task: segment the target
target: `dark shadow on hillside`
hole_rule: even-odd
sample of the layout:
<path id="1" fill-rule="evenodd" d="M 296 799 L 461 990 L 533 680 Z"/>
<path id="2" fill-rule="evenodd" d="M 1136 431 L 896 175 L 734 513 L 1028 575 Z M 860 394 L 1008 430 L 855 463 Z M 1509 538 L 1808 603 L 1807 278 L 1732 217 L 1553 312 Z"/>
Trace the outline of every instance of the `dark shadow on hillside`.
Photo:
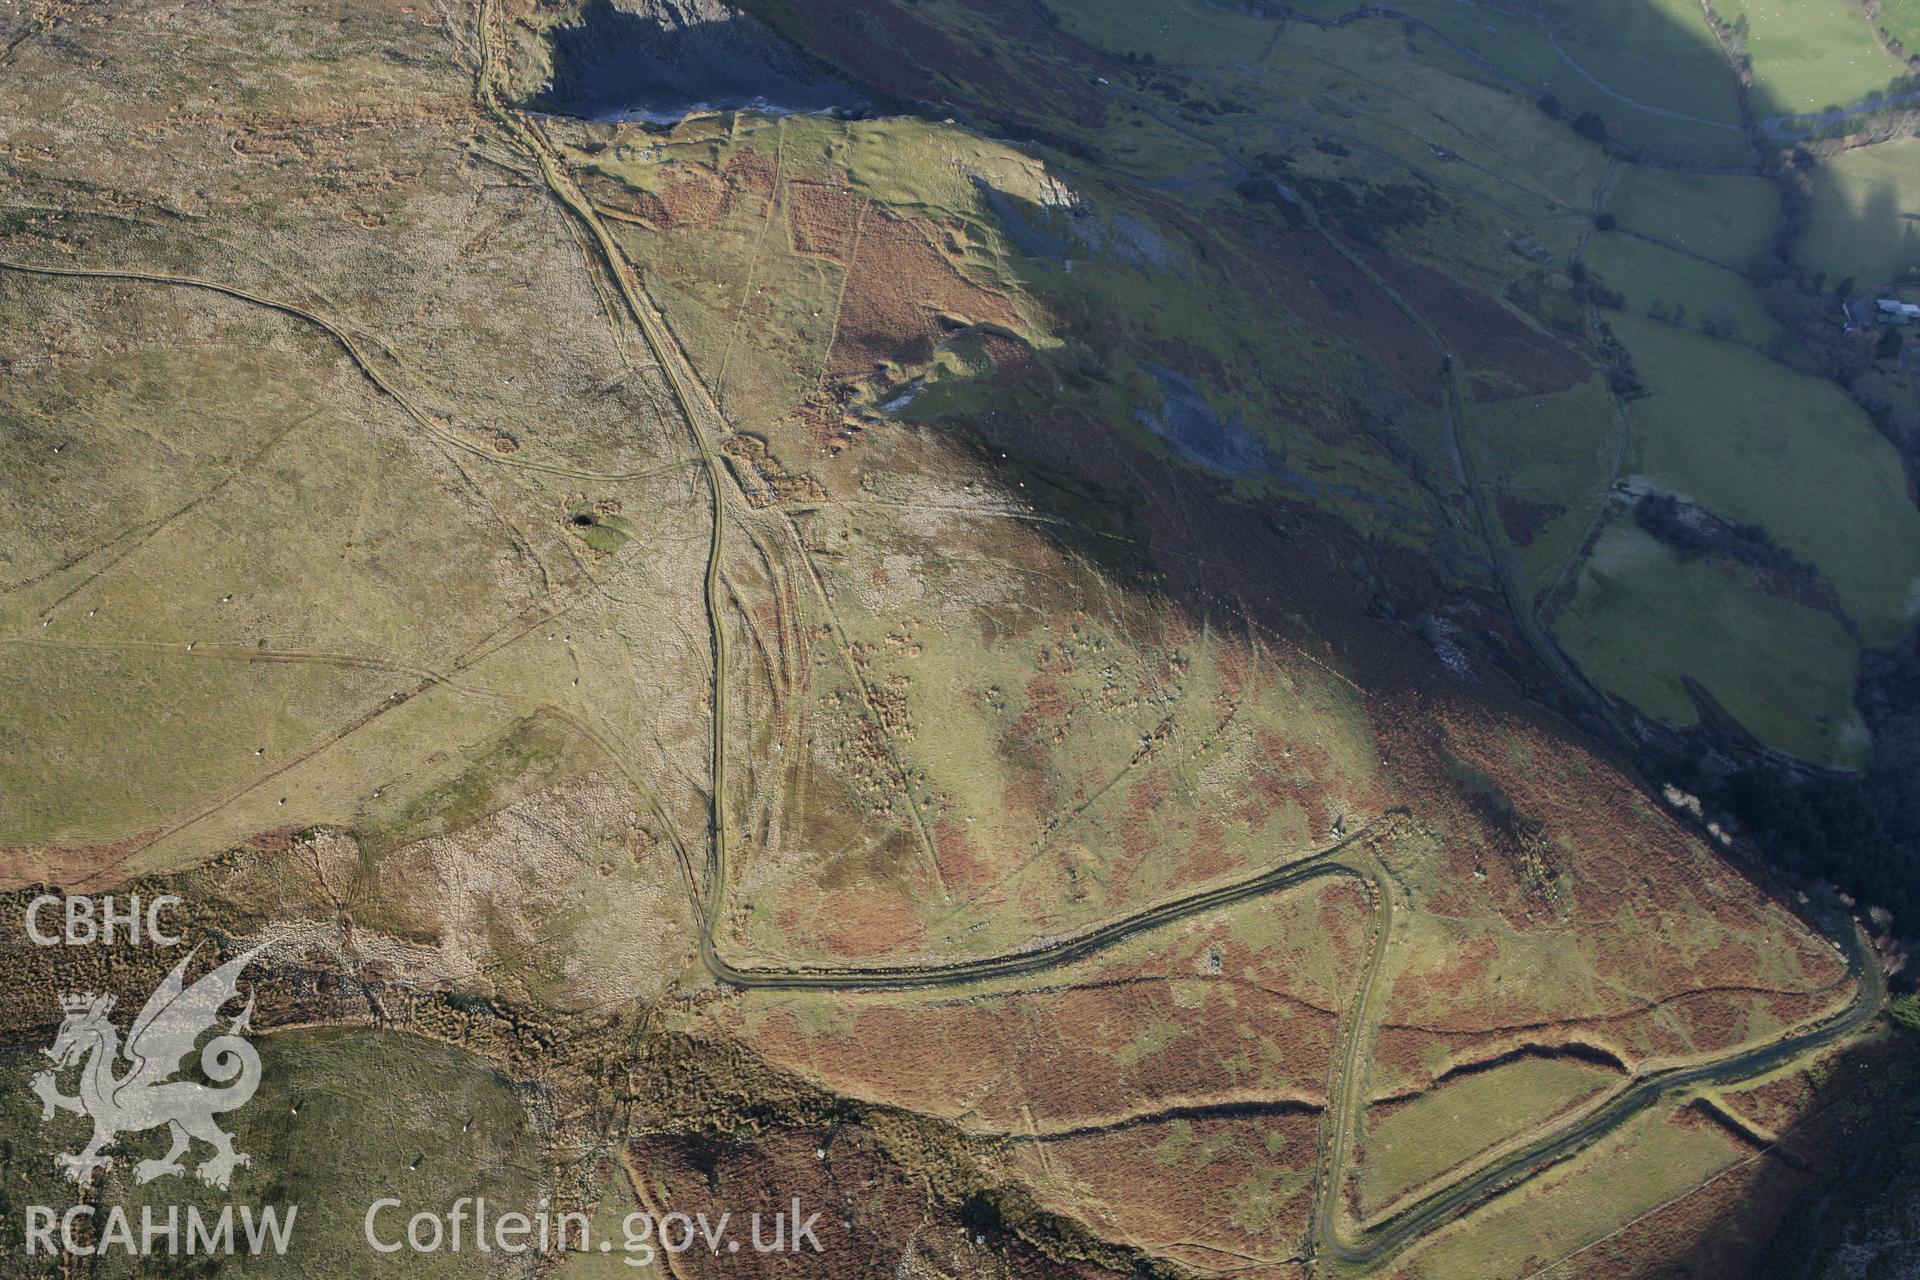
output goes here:
<path id="1" fill-rule="evenodd" d="M 1824 1062 L 1801 1117 L 1778 1131 L 1779 1142 L 1763 1150 L 1747 1138 L 1755 1158 L 1639 1224 L 1617 1244 L 1616 1255 L 1636 1257 L 1646 1264 L 1640 1271 L 1618 1273 L 1720 1280 L 1761 1276 L 1792 1280 L 1839 1276 L 1878 1280 L 1908 1280 L 1920 1265 L 1920 1253 L 1911 1242 L 1920 1231 L 1920 1034 L 1896 1031 L 1888 1038 L 1854 1045 Z M 1726 1094 L 1729 1103 L 1751 1117 L 1756 1104 L 1738 1094 Z M 1788 1077 L 1770 1087 L 1785 1092 L 1800 1088 L 1801 1077 Z"/>
<path id="2" fill-rule="evenodd" d="M 1100 154 L 1092 136 L 1108 118 L 1110 103 L 1101 83 L 1124 72 L 1122 59 L 1070 34 L 1044 0 L 966 0 L 955 9 L 898 0 L 853 4 L 840 0 L 742 0 L 742 6 L 791 41 L 830 63 L 892 111 L 954 117 L 958 122 L 1005 137 L 1036 140 L 1082 157 Z"/>
<path id="3" fill-rule="evenodd" d="M 1231 628 L 1254 622 L 1324 649 L 1370 693 L 1427 692 L 1443 677 L 1434 653 L 1408 621 L 1458 604 L 1470 594 L 1436 580 L 1434 548 L 1425 554 L 1367 538 L 1317 504 L 1246 496 L 1230 477 L 1263 464 L 1226 418 L 1201 413 L 1186 372 L 1173 371 L 1180 382 L 1162 380 L 1157 425 L 1181 460 L 1067 406 L 991 408 L 942 422 L 1007 494 L 1033 506 L 1045 535 L 1119 580 Z M 881 65 L 889 78 L 879 97 L 907 91 L 963 118 L 1038 121 L 1021 136 L 1042 137 L 1080 156 L 1105 156 L 1103 77 L 1135 74 L 1117 51 L 1093 49 L 1053 30 L 1043 5 L 1022 5 L 1014 15 L 1002 0 L 964 0 L 979 24 L 971 31 L 933 29 L 932 6 L 885 2 L 836 9 L 813 0 L 786 0 L 766 11 L 786 35 L 831 34 L 802 44 L 865 86 L 866 70 Z M 1818 1147 L 1810 1124 L 1801 1163 L 1768 1155 L 1746 1183 L 1726 1183 L 1725 1220 L 1750 1225 L 1769 1249 L 1817 1251 L 1829 1208 L 1785 1217 L 1812 1168 L 1860 1184 L 1846 1145 Z M 1122 202 L 1187 235 L 1196 260 L 1225 241 L 1205 232 L 1228 220 L 1260 217 L 1217 186 L 1138 183 Z M 999 205 L 1011 238 L 1032 257 L 1007 263 L 1034 297 L 1046 294 L 1041 259 L 1091 251 L 1061 218 L 1009 198 Z M 1765 1274 L 1766 1251 L 1739 1254 L 1705 1230 L 1678 1239 L 1652 1272 L 1726 1278 Z M 1112 373 L 1100 357 L 1124 345 L 1126 316 L 1090 313 L 1055 317 L 1092 358 L 1046 372 L 1096 381 Z M 1831 295 L 1793 272 L 1788 234 L 1763 282 L 1780 309 L 1805 305 L 1810 333 L 1833 331 Z M 1491 659 L 1550 700 L 1553 682 L 1534 667 L 1517 637 L 1493 623 L 1482 638 Z M 1562 110 L 1569 146 L 1633 140 L 1616 116 Z M 1224 289 L 1238 285 L 1234 270 L 1261 268 L 1253 254 L 1209 262 Z M 617 66 L 619 59 L 581 37 L 572 66 Z M 1221 114 L 1195 92 L 1178 99 L 1167 113 Z M 1518 111 L 1542 108 L 1537 86 L 1510 84 Z M 1262 248 L 1312 233 L 1275 223 Z M 1015 351 L 1005 363 L 1009 399 L 1023 380 Z M 1186 72 L 1164 67 L 1137 80 L 1146 86 Z M 642 21 L 601 1 L 593 12 L 619 14 L 620 24 Z M 1501 606 L 1490 590 L 1477 602 L 1488 615 Z M 729 82 L 764 98 L 766 82 Z M 1721 57 L 1704 31 L 1690 36 Z M 593 95 L 569 80 L 578 100 Z"/>
<path id="4" fill-rule="evenodd" d="M 1447 584 L 1472 575 L 1473 550 L 1454 543 L 1445 524 L 1424 554 L 1357 531 L 1330 508 L 1340 498 L 1390 514 L 1430 502 L 1417 481 L 1399 498 L 1309 475 L 1289 459 L 1289 446 L 1309 443 L 1210 404 L 1205 390 L 1220 390 L 1201 368 L 1174 369 L 1152 357 L 1128 319 L 1071 290 L 1059 257 L 1071 245 L 1073 260 L 1099 259 L 1145 276 L 1200 270 L 1220 291 L 1234 290 L 1233 265 L 1257 258 L 1261 250 L 1232 236 L 1234 259 L 1218 260 L 1219 242 L 1165 216 L 1165 207 L 1121 200 L 1068 211 L 996 190 L 986 203 L 1030 253 L 1001 260 L 1021 295 L 1037 301 L 1072 342 L 1068 352 L 1043 355 L 1008 337 L 986 344 L 993 368 L 979 375 L 993 407 L 944 415 L 923 426 L 968 452 L 981 472 L 1040 517 L 1032 526 L 1070 558 L 1091 564 L 1129 590 L 1162 600 L 1226 633 L 1323 642 L 1361 686 L 1390 696 L 1439 675 L 1435 645 L 1416 623 L 1461 599 Z M 1460 644 L 1544 694 L 1545 674 L 1530 668 L 1524 646 L 1495 621 L 1490 635 L 1462 629 Z M 1413 433 L 1438 410 L 1395 385 L 1379 392 L 1379 420 L 1364 429 Z M 1132 429 L 1096 415 L 1092 407 L 1137 380 Z M 1441 363 L 1433 357 L 1419 364 L 1439 384 Z M 1482 619 L 1496 617 L 1489 587 Z M 1317 245 L 1312 233 L 1289 233 Z"/>
<path id="5" fill-rule="evenodd" d="M 1277 42 L 1291 26 L 1397 28 L 1415 55 L 1480 84 L 1492 84 L 1562 122 L 1569 146 L 1604 145 L 1628 165 L 1644 159 L 1662 169 L 1772 176 L 1782 188 L 1785 213 L 1767 260 L 1745 266 L 1773 311 L 1808 349 L 1785 351 L 1797 368 L 1849 385 L 1872 365 L 1871 354 L 1837 338 L 1838 302 L 1794 262 L 1794 242 L 1805 230 L 1807 201 L 1792 190 L 1817 174 L 1817 157 L 1769 139 L 1757 121 L 1778 109 L 1741 65 L 1746 34 L 1740 23 L 1690 21 L 1645 0 L 1611 0 L 1618 24 L 1599 23 L 1564 2 L 1546 13 L 1486 0 L 1463 27 L 1422 8 L 1423 17 L 1387 6 L 1315 4 L 1310 14 L 1275 3 L 1255 4 L 1251 14 L 1270 22 Z M 1100 46 L 1103 31 L 1063 19 L 1049 4 L 1020 0 L 962 0 L 941 10 L 900 0 L 864 6 L 857 18 L 828 0 L 744 0 L 747 7 L 861 84 L 880 83 L 879 97 L 913 91 L 926 107 L 952 111 L 958 120 L 1020 120 L 1014 136 L 1034 138 L 1124 173 L 1110 116 L 1150 110 L 1202 142 L 1199 129 L 1233 123 L 1251 104 L 1228 102 L 1219 94 L 1220 74 L 1247 63 L 1175 64 L 1169 52 Z M 1662 82 L 1681 66 L 1723 77 L 1727 94 L 1742 94 L 1751 145 L 1741 163 L 1692 165 L 1672 155 L 1656 157 L 1640 126 L 1676 122 Z M 1222 476 L 1282 471 L 1227 419 L 1185 411 L 1195 400 L 1162 379 L 1165 396 L 1141 421 L 1196 467 Z M 1183 218 L 1203 230 L 1244 209 L 1212 182 L 1170 183 L 1142 173 L 1127 204 L 1151 209 L 1161 227 Z M 988 197 L 1017 247 L 1037 257 L 1086 256 L 1090 250 L 1060 225 L 991 192 Z M 1871 390 L 1888 403 L 1875 419 L 1886 433 L 1920 459 L 1920 413 L 1909 390 L 1904 419 L 1890 388 Z M 1502 45 L 1491 27 L 1545 37 L 1557 56 L 1538 66 L 1498 67 Z M 1861 212 L 1852 231 L 1859 236 L 1883 234 L 1889 206 L 1882 199 Z M 1626 76 L 1634 43 L 1649 47 L 1642 83 L 1612 87 L 1604 78 Z M 1710 319 L 1726 310 L 1705 297 L 1689 313 Z M 1395 451 L 1416 484 L 1421 456 Z M 1567 270 L 1575 292 L 1586 286 L 1583 273 Z M 1299 131 L 1290 140 L 1296 152 L 1312 141 Z M 1245 19 L 1248 8 L 1221 4 Z M 1739 124 L 1719 127 L 1738 137 Z M 1238 49 L 1221 57 L 1253 57 Z"/>
<path id="6" fill-rule="evenodd" d="M 694 112 L 743 109 L 790 113 L 853 112 L 866 106 L 859 94 L 753 19 L 715 0 L 692 0 L 681 5 L 662 0 L 590 0 L 577 23 L 557 28 L 552 35 L 553 81 L 534 104 L 553 112 L 598 120 L 629 120 L 668 125 Z"/>

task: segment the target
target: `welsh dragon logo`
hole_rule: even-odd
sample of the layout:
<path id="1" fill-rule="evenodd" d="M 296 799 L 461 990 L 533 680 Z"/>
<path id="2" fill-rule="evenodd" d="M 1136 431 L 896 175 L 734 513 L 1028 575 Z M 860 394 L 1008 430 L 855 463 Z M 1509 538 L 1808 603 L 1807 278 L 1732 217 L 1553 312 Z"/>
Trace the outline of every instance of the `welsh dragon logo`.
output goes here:
<path id="1" fill-rule="evenodd" d="M 138 1161 L 133 1172 L 138 1183 L 185 1172 L 181 1160 L 195 1138 L 215 1149 L 195 1170 L 201 1182 L 225 1190 L 236 1167 L 250 1163 L 249 1156 L 234 1149 L 233 1136 L 214 1123 L 214 1116 L 243 1107 L 253 1096 L 261 1079 L 260 1057 L 245 1037 L 253 1009 L 252 994 L 226 1031 L 209 1040 L 200 1051 L 200 1070 L 220 1087 L 172 1079 L 203 1033 L 217 1025 L 220 1008 L 236 995 L 239 973 L 258 952 L 256 947 L 187 985 L 184 976 L 192 954 L 183 959 L 147 1000 L 121 1044 L 120 1033 L 109 1018 L 115 997 L 86 994 L 62 997 L 64 1019 L 47 1054 L 55 1068 L 38 1073 L 30 1083 L 43 1104 L 42 1121 L 64 1109 L 91 1118 L 94 1134 L 81 1153 L 56 1155 L 55 1164 L 82 1188 L 111 1161 L 103 1153 L 123 1134 L 167 1126 L 172 1143 L 164 1158 Z M 78 1094 L 59 1093 L 58 1073 L 79 1064 Z M 115 1073 L 124 1055 L 126 1070 Z"/>

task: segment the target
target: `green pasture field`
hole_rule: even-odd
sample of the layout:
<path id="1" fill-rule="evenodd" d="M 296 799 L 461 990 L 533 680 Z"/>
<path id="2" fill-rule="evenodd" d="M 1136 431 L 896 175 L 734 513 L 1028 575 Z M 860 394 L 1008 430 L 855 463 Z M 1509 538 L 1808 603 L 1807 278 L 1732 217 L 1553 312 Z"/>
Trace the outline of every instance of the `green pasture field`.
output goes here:
<path id="1" fill-rule="evenodd" d="M 1393 152 L 1438 182 L 1484 192 L 1485 201 L 1509 205 L 1532 221 L 1587 211 L 1606 164 L 1599 148 L 1538 111 L 1515 111 L 1512 93 L 1467 74 L 1467 66 L 1449 53 L 1441 57 L 1409 53 L 1404 38 L 1389 25 L 1363 23 L 1341 29 L 1294 28 L 1275 50 L 1270 81 L 1276 96 L 1299 94 L 1315 107 L 1336 141 L 1351 129 L 1371 144 Z M 1459 161 L 1441 161 L 1434 147 L 1454 154 Z"/>
<path id="2" fill-rule="evenodd" d="M 1556 40 L 1578 66 L 1617 92 L 1660 107 L 1716 122 L 1722 132 L 1739 129 L 1740 119 L 1734 76 L 1696 0 L 1616 0 L 1612 3 L 1554 0 L 1551 23 Z M 1634 119 L 1633 110 L 1620 103 L 1616 108 L 1623 122 Z"/>
<path id="3" fill-rule="evenodd" d="M 1724 340 L 1763 350 L 1785 340 L 1785 333 L 1769 313 L 1753 284 L 1739 273 L 1618 231 L 1596 234 L 1585 258 L 1596 282 L 1623 294 L 1625 310 L 1636 316 L 1681 315 L 1690 329 L 1709 329 Z M 1603 311 L 1602 318 L 1611 318 L 1612 313 Z"/>
<path id="4" fill-rule="evenodd" d="M 1439 1233 L 1405 1259 L 1431 1280 L 1481 1280 L 1490 1275 L 1535 1273 L 1544 1280 L 1572 1280 L 1593 1255 L 1571 1255 L 1700 1184 L 1749 1153 L 1732 1136 L 1713 1124 L 1687 1122 L 1672 1110 L 1654 1109 L 1637 1117 L 1582 1154 L 1551 1169 L 1534 1182 Z M 1541 1266 L 1565 1258 L 1565 1266 Z"/>
<path id="5" fill-rule="evenodd" d="M 1920 277 L 1920 139 L 1901 138 L 1846 152 L 1812 170 L 1812 221 L 1798 248 L 1799 259 L 1836 284 L 1851 276 L 1862 289 L 1890 283 L 1905 275 Z"/>
<path id="6" fill-rule="evenodd" d="M 1699 717 L 1681 677 L 1691 676 L 1749 731 L 1769 744 L 1817 764 L 1854 765 L 1863 760 L 1869 742 L 1852 701 L 1858 658 L 1858 644 L 1832 616 L 1807 606 L 1769 597 L 1707 561 L 1684 561 L 1623 516 L 1604 533 L 1581 572 L 1576 598 L 1552 622 L 1562 646 L 1594 683 L 1653 716 L 1679 726 L 1693 725 Z"/>
<path id="7" fill-rule="evenodd" d="M 1907 70 L 1884 51 L 1859 4 L 1835 0 L 1827 4 L 1796 3 L 1792 0 L 1716 0 L 1716 8 L 1729 23 L 1744 16 L 1750 25 L 1747 49 L 1755 70 L 1754 105 L 1759 114 L 1791 117 L 1832 107 L 1844 107 L 1889 84 Z"/>
<path id="8" fill-rule="evenodd" d="M 1616 317 L 1615 332 L 1634 357 L 1651 395 L 1633 404 L 1636 446 L 1632 467 L 1651 487 L 1672 490 L 1731 519 L 1760 525 L 1783 547 L 1817 568 L 1834 587 L 1867 643 L 1887 643 L 1904 633 L 1920 600 L 1920 516 L 1907 492 L 1905 471 L 1893 447 L 1837 386 L 1790 370 L 1746 348 L 1631 314 Z"/>
<path id="9" fill-rule="evenodd" d="M 1623 227 L 1716 262 L 1737 272 L 1744 272 L 1755 257 L 1765 251 L 1779 216 L 1779 193 L 1769 180 L 1757 177 L 1691 174 L 1636 165 L 1623 165 L 1605 205 Z"/>
<path id="10" fill-rule="evenodd" d="M 1577 1059 L 1526 1058 L 1442 1084 L 1405 1103 L 1398 1104 L 1370 1123 L 1362 1148 L 1360 1177 L 1362 1204 L 1375 1208 L 1423 1185 L 1479 1153 L 1542 1122 L 1618 1079 L 1618 1074 L 1602 1066 Z"/>
<path id="11" fill-rule="evenodd" d="M 1909 57 L 1920 52 L 1920 0 L 1881 0 L 1880 26 L 1889 35 L 1900 42 Z"/>
<path id="12" fill-rule="evenodd" d="M 1514 79 L 1526 85 L 1529 95 L 1551 93 L 1571 117 L 1590 110 L 1601 116 L 1625 143 L 1674 158 L 1709 163 L 1737 163 L 1749 154 L 1741 128 L 1733 76 L 1696 12 L 1692 20 L 1698 31 L 1688 31 L 1684 14 L 1676 19 L 1647 14 L 1638 22 L 1586 25 L 1557 21 L 1548 26 L 1521 16 L 1463 7 L 1444 0 L 1409 0 L 1402 8 L 1497 69 L 1498 75 L 1427 34 L 1415 38 L 1422 57 L 1465 78 L 1486 81 L 1512 93 Z"/>

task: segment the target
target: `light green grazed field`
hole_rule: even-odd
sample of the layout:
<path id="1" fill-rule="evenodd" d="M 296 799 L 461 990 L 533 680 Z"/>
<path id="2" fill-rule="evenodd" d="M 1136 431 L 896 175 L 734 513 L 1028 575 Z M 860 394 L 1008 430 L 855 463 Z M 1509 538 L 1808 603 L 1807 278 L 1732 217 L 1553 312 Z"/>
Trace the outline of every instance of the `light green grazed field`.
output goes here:
<path id="1" fill-rule="evenodd" d="M 1682 677 L 1697 680 L 1743 727 L 1767 743 L 1817 763 L 1856 765 L 1865 755 L 1866 737 L 1852 702 L 1858 646 L 1834 617 L 1806 606 L 1765 596 L 1709 562 L 1685 561 L 1624 518 L 1603 534 L 1582 572 L 1575 600 L 1554 619 L 1555 634 L 1583 671 L 1601 687 L 1660 719 L 1686 727 L 1699 719 Z"/>
<path id="2" fill-rule="evenodd" d="M 1869 643 L 1884 643 L 1899 636 L 1913 619 L 1920 568 L 1920 517 L 1907 493 L 1905 472 L 1893 447 L 1836 385 L 1792 372 L 1743 347 L 1640 317 L 1622 314 L 1615 329 L 1635 358 L 1653 395 L 1634 404 L 1637 455 L 1630 467 L 1656 487 L 1671 489 L 1730 518 L 1757 524 L 1833 583 L 1848 614 Z"/>
<path id="3" fill-rule="evenodd" d="M 1837 283 L 1851 276 L 1862 289 L 1889 283 L 1904 276 L 1920 277 L 1920 139 L 1903 138 L 1849 151 L 1813 170 L 1813 220 L 1800 245 L 1800 260 Z"/>
<path id="4" fill-rule="evenodd" d="M 1680 317 L 1688 327 L 1711 332 L 1717 337 L 1764 351 L 1785 339 L 1779 324 L 1766 310 L 1763 299 L 1750 281 L 1736 272 L 1631 236 L 1615 232 L 1596 235 L 1586 259 L 1596 279 L 1604 286 L 1622 293 L 1626 310 L 1634 315 Z"/>
<path id="5" fill-rule="evenodd" d="M 1880 25 L 1893 38 L 1901 42 L 1909 56 L 1920 51 L 1920 0 L 1881 0 Z"/>
<path id="6" fill-rule="evenodd" d="M 1672 13 L 1650 5 L 1612 5 L 1596 11 L 1583 5 L 1540 23 L 1516 12 L 1497 13 L 1438 0 L 1409 0 L 1402 8 L 1497 68 L 1498 75 L 1423 38 L 1427 56 L 1469 78 L 1489 80 L 1510 91 L 1516 79 L 1532 92 L 1553 94 L 1570 114 L 1594 111 L 1627 143 L 1672 157 L 1714 163 L 1734 163 L 1746 155 L 1733 76 L 1697 10 L 1678 5 Z"/>
<path id="7" fill-rule="evenodd" d="M 1905 71 L 1881 46 L 1859 5 L 1838 0 L 1722 0 L 1715 6 L 1730 23 L 1743 15 L 1751 25 L 1747 49 L 1755 67 L 1755 107 L 1763 113 L 1791 116 L 1849 104 L 1887 85 Z"/>
<path id="8" fill-rule="evenodd" d="M 1456 1165 L 1605 1087 L 1616 1075 L 1599 1065 L 1574 1059 L 1529 1058 L 1446 1083 L 1405 1103 L 1396 1105 L 1369 1128 L 1362 1172 L 1362 1203 L 1377 1206 L 1418 1187 Z"/>
<path id="9" fill-rule="evenodd" d="M 1692 1123 L 1671 1111 L 1657 1110 L 1634 1119 L 1618 1133 L 1499 1205 L 1453 1228 L 1415 1256 L 1422 1275 L 1438 1280 L 1483 1280 L 1488 1274 L 1524 1274 L 1530 1269 L 1553 1280 L 1573 1280 L 1593 1254 L 1576 1252 L 1615 1231 L 1619 1223 L 1632 1221 L 1696 1187 L 1743 1156 L 1745 1150 L 1722 1130 L 1709 1124 Z M 1564 1258 L 1564 1264 L 1542 1270 L 1540 1264 Z"/>
<path id="10" fill-rule="evenodd" d="M 1778 215 L 1779 193 L 1765 178 L 1724 175 L 1699 175 L 1635 166 L 1622 167 L 1606 205 L 1623 227 L 1743 272 L 1754 256 L 1765 250 Z"/>
<path id="11" fill-rule="evenodd" d="M 1582 387 L 1556 396 L 1478 404 L 1472 409 L 1476 456 L 1509 500 L 1541 505 L 1539 529 L 1506 527 L 1504 532 L 1532 590 L 1544 590 L 1574 553 L 1606 500 L 1621 439 L 1614 408 L 1603 381 L 1597 379 Z"/>

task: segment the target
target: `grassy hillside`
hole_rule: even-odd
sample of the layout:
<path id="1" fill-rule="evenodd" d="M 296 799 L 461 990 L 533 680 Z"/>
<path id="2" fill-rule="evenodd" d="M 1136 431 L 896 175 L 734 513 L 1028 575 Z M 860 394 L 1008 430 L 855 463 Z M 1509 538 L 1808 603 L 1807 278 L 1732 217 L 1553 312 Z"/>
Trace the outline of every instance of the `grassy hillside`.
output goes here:
<path id="1" fill-rule="evenodd" d="M 1639 363 L 1652 394 L 1634 406 L 1638 445 L 1632 470 L 1654 487 L 1674 490 L 1731 519 L 1757 524 L 1832 583 L 1844 609 L 1868 643 L 1883 644 L 1901 635 L 1914 619 L 1920 570 L 1920 512 L 1914 509 L 1898 454 L 1855 405 L 1830 383 L 1796 374 L 1740 346 L 1639 317 L 1622 316 L 1616 329 Z"/>
<path id="2" fill-rule="evenodd" d="M 1780 198 L 1777 188 L 1765 178 L 1730 175 L 1702 175 L 1638 166 L 1622 168 L 1603 209 L 1614 214 L 1623 228 L 1741 273 L 1747 271 L 1754 258 L 1766 249 L 1778 216 Z"/>
<path id="3" fill-rule="evenodd" d="M 1780 600 L 1721 566 L 1683 559 L 1629 522 L 1610 526 L 1581 569 L 1576 596 L 1555 618 L 1555 632 L 1585 673 L 1608 690 L 1669 723 L 1688 726 L 1699 721 L 1698 704 L 1685 687 L 1687 678 L 1700 683 L 1743 728 L 1774 746 L 1821 764 L 1858 765 L 1866 760 L 1869 743 L 1852 703 L 1858 646 L 1836 618 L 1798 603 Z"/>
<path id="4" fill-rule="evenodd" d="M 1804 280 L 1770 262 L 1782 211 L 1766 120 L 1747 131 L 1735 70 L 1704 13 L 1682 0 L 1511 10 L 1415 0 L 1403 11 L 1049 0 L 753 0 L 765 27 L 708 7 L 461 0 L 441 7 L 127 5 L 6 7 L 0 24 L 0 597 L 0 925 L 45 889 L 176 894 L 198 956 L 261 945 L 253 1019 L 270 1080 L 234 1123 L 257 1154 L 233 1193 L 310 1204 L 316 1274 L 358 1274 L 355 1204 L 387 1191 L 413 1212 L 473 1193 L 593 1215 L 820 1207 L 831 1274 L 1097 1277 L 1322 1271 L 1512 1280 L 1606 1256 L 1728 1280 L 1763 1273 L 1788 1201 L 1829 1191 L 1830 1150 L 1755 1162 L 1768 1139 L 1696 1103 L 1708 1091 L 1782 1137 L 1824 1111 L 1823 1065 L 1871 1036 L 1884 992 L 1869 944 L 1814 878 L 1749 880 L 1770 838 L 1737 844 L 1672 798 L 1670 760 L 1874 765 L 1855 685 L 1920 606 L 1920 524 L 1895 447 L 1836 379 L 1875 357 L 1799 320 Z M 0 949 L 0 1036 L 26 1051 L 54 1042 L 67 992 L 112 991 L 121 1021 L 175 960 L 157 947 Z M 1 1211 L 56 1193 L 52 1131 L 23 1106 L 0 1118 Z M 1780 1198 L 1724 1204 L 1742 1248 L 1694 1266 L 1715 1225 L 1640 1226 L 1754 1165 Z M 1754 11 L 1760 100 L 1847 57 Z M 732 104 L 826 76 L 872 110 L 787 113 Z M 602 1277 L 620 1262 L 432 1256 L 423 1268 Z M 163 1202 L 121 1162 L 93 1192 L 104 1202 Z M 655 1268 L 688 1276 L 747 1265 L 746 1254 Z M 1890 355 L 1851 390 L 1900 389 Z M 646 83 L 579 94 L 596 67 Z"/>
<path id="5" fill-rule="evenodd" d="M 1800 260 L 1836 284 L 1849 277 L 1865 288 L 1902 280 L 1920 280 L 1920 139 L 1904 138 L 1846 152 L 1813 170 L 1812 222 L 1799 247 Z"/>

